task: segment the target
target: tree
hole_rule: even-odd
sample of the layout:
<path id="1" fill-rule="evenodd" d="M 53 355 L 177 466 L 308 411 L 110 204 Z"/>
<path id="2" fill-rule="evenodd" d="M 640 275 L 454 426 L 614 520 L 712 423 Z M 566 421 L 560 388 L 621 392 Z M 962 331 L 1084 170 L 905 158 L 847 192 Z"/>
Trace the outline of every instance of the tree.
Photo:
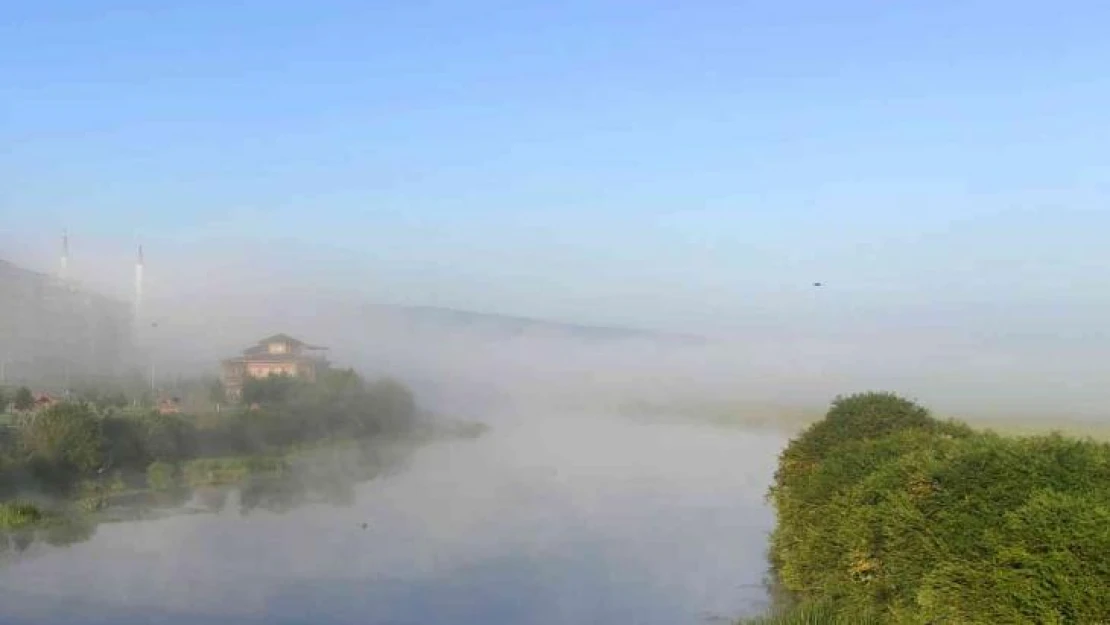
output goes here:
<path id="1" fill-rule="evenodd" d="M 9 401 L 5 392 L 3 388 L 0 388 L 0 412 L 5 412 L 7 409 Z"/>
<path id="2" fill-rule="evenodd" d="M 223 383 L 218 379 L 211 381 L 208 387 L 209 399 L 213 404 L 219 404 L 226 403 L 227 399 L 226 389 Z"/>
<path id="3" fill-rule="evenodd" d="M 104 446 L 103 451 L 106 461 L 114 468 L 137 470 L 144 469 L 151 460 L 146 449 L 146 431 L 141 421 L 135 418 L 126 416 L 109 415 L 101 419 L 101 432 Z"/>
<path id="4" fill-rule="evenodd" d="M 277 375 L 271 374 L 264 378 L 251 378 L 246 381 L 242 390 L 242 400 L 248 405 L 256 403 L 261 405 L 268 404 L 278 404 L 286 402 L 303 383 L 301 380 L 285 374 Z"/>
<path id="5" fill-rule="evenodd" d="M 22 425 L 20 437 L 23 448 L 33 460 L 47 463 L 68 473 L 73 472 L 80 473 L 92 471 L 100 466 L 102 445 L 99 425 L 91 409 L 85 404 L 61 403 L 46 409 Z"/>
<path id="6" fill-rule="evenodd" d="M 13 399 L 14 409 L 20 411 L 26 411 L 32 409 L 34 406 L 34 398 L 29 388 L 23 386 L 18 389 Z"/>
<path id="7" fill-rule="evenodd" d="M 408 388 L 396 381 L 388 378 L 376 381 L 369 387 L 365 403 L 368 414 L 377 427 L 389 431 L 395 431 L 400 430 L 411 424 L 416 414 L 416 403 L 412 393 Z"/>
<path id="8" fill-rule="evenodd" d="M 195 429 L 191 424 L 176 416 L 153 413 L 143 419 L 145 437 L 144 444 L 145 451 L 154 461 L 177 462 L 192 456 L 195 450 L 197 439 Z"/>
<path id="9" fill-rule="evenodd" d="M 1110 589 L 1110 570 L 1103 555 L 1110 547 L 1110 444 L 1052 436 L 1014 438 L 972 430 L 964 424 L 933 420 L 923 409 L 894 395 L 872 393 L 836 399 L 826 418 L 792 441 L 781 457 L 771 496 L 777 519 L 770 555 L 779 581 L 804 606 L 824 606 L 850 623 L 864 622 L 867 613 L 877 616 L 871 622 L 911 623 L 1110 622 L 1110 592 L 1091 589 Z"/>
<path id="10" fill-rule="evenodd" d="M 96 388 L 88 388 L 77 391 L 76 396 L 80 401 L 99 407 L 102 398 L 101 391 Z"/>
<path id="11" fill-rule="evenodd" d="M 128 400 L 126 395 L 121 391 L 117 390 L 115 392 L 102 396 L 100 400 L 99 407 L 103 409 L 114 408 L 122 408 L 128 406 Z"/>

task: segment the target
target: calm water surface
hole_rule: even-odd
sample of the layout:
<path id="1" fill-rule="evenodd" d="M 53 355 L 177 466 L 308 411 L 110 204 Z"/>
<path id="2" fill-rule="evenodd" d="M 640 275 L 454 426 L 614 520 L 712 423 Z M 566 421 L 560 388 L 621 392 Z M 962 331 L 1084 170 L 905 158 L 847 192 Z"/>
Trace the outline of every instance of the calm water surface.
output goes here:
<path id="1" fill-rule="evenodd" d="M 7 623 L 282 623 L 459 624 L 702 623 L 759 611 L 765 604 L 766 537 L 774 518 L 762 499 L 784 440 L 778 435 L 690 425 L 646 424 L 589 415 L 492 420 L 495 429 L 480 439 L 435 443 L 419 449 L 402 470 L 356 486 L 349 495 L 331 503 L 305 503 L 280 512 L 257 508 L 244 512 L 241 492 L 221 493 L 215 505 L 199 494 L 186 507 L 210 510 L 150 520 L 101 523 L 89 539 L 61 547 L 39 542 L 0 563 L 0 621 Z"/>

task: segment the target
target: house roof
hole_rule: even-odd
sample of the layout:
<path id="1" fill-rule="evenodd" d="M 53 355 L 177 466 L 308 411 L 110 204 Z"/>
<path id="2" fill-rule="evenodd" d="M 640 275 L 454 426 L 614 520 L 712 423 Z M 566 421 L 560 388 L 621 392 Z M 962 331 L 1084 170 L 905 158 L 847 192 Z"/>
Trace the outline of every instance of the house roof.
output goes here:
<path id="1" fill-rule="evenodd" d="M 319 350 L 327 350 L 327 347 L 311 345 L 283 333 L 279 333 L 258 341 L 257 344 L 247 348 L 242 351 L 244 356 L 253 356 L 268 353 L 268 345 L 275 343 L 286 343 L 291 345 L 294 349 Z"/>
<path id="2" fill-rule="evenodd" d="M 320 358 L 308 355 L 287 353 L 281 354 L 272 354 L 263 352 L 252 354 L 246 354 L 240 357 L 232 358 L 221 361 L 226 364 L 241 363 L 296 362 L 307 362 L 318 363 L 325 362 Z"/>
<path id="3" fill-rule="evenodd" d="M 295 345 L 305 345 L 303 342 L 288 335 L 283 333 L 278 333 L 267 338 L 260 340 L 258 344 L 263 345 L 276 342 L 283 342 Z"/>
<path id="4" fill-rule="evenodd" d="M 326 350 L 328 347 L 319 346 L 308 344 L 295 338 L 283 333 L 279 333 L 266 338 L 259 341 L 257 346 L 249 349 L 264 349 L 264 346 L 276 342 L 282 342 L 290 344 L 296 347 L 300 347 L 311 350 Z"/>

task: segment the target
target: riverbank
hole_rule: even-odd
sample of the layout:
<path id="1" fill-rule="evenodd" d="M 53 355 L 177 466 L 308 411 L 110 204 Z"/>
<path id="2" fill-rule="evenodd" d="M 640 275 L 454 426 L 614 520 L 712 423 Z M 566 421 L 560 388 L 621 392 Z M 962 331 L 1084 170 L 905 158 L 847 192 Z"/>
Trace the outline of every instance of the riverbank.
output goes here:
<path id="1" fill-rule="evenodd" d="M 744 402 L 704 402 L 688 401 L 676 403 L 656 403 L 636 402 L 622 405 L 618 412 L 646 422 L 662 423 L 696 422 L 721 427 L 755 429 L 765 431 L 775 431 L 790 435 L 797 435 L 824 418 L 826 409 L 814 406 Z M 1063 435 L 1110 442 L 1110 421 L 1069 416 L 1000 414 L 996 415 L 974 414 L 950 414 L 945 417 L 959 420 L 977 428 L 1013 436 L 1045 435 L 1057 432 Z"/>
<path id="2" fill-rule="evenodd" d="M 718 430 L 694 424 L 648 426 L 612 415 L 551 413 L 517 408 L 484 416 L 494 426 L 481 438 L 438 440 L 414 450 L 367 482 L 351 483 L 343 476 L 358 472 L 359 454 L 329 449 L 305 459 L 303 466 L 277 478 L 252 479 L 242 486 L 200 487 L 168 511 L 117 505 L 96 517 L 110 516 L 89 539 L 67 548 L 38 543 L 0 564 L 1 621 L 19 623 L 57 622 L 138 625 L 154 620 L 215 625 L 283 622 L 304 613 L 327 625 L 400 622 L 432 625 L 529 622 L 545 625 L 594 622 L 657 625 L 706 622 L 706 616 L 745 614 L 765 604 L 760 582 L 765 572 L 766 537 L 774 521 L 762 498 L 784 439 L 778 435 Z M 403 450 L 378 449 L 376 458 L 386 461 Z"/>
<path id="3" fill-rule="evenodd" d="M 777 580 L 789 594 L 772 616 L 742 622 L 746 625 L 805 623 L 897 623 L 1110 622 L 1110 571 L 1104 557 L 1110 550 L 1110 444 L 1060 435 L 1008 436 L 933 417 L 922 407 L 888 394 L 864 394 L 836 400 L 827 415 L 790 442 L 780 459 L 770 495 L 778 519 L 769 550 Z"/>
<path id="4" fill-rule="evenodd" d="M 144 470 L 117 470 L 81 480 L 63 493 L 25 492 L 0 504 L 0 532 L 33 532 L 61 524 L 91 524 L 139 516 L 180 506 L 198 490 L 217 488 L 249 489 L 251 493 L 282 492 L 284 497 L 306 496 L 314 489 L 336 491 L 376 477 L 404 462 L 405 457 L 421 446 L 439 441 L 478 438 L 489 429 L 485 424 L 465 421 L 439 420 L 422 424 L 405 433 L 386 437 L 329 439 L 297 444 L 264 453 L 192 458 L 177 462 L 155 461 Z"/>
<path id="5" fill-rule="evenodd" d="M 353 370 L 329 369 L 313 381 L 281 375 L 250 379 L 243 386 L 241 403 L 221 408 L 217 403 L 190 413 L 181 412 L 172 404 L 153 407 L 93 389 L 64 401 L 32 402 L 30 389 L 19 389 L 11 421 L 0 430 L 0 501 L 20 502 L 1 517 L 0 522 L 17 529 L 57 514 L 66 515 L 96 513 L 122 505 L 138 505 L 148 501 L 161 506 L 191 489 L 281 480 L 286 490 L 304 489 L 296 484 L 302 475 L 312 475 L 306 456 L 340 465 L 345 474 L 332 479 L 368 479 L 388 461 L 382 450 L 392 447 L 407 448 L 441 437 L 480 437 L 484 426 L 438 418 L 419 408 L 409 388 L 389 378 L 365 380 Z M 214 399 L 222 399 L 222 388 L 212 387 Z"/>

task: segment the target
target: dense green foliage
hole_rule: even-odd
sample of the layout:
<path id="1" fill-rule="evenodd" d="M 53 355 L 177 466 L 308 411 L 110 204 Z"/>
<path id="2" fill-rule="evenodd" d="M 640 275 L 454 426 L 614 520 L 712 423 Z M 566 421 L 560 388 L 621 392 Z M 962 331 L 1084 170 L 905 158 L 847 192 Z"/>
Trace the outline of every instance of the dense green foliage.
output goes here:
<path id="1" fill-rule="evenodd" d="M 743 620 L 740 625 L 877 625 L 882 622 L 874 613 L 866 613 L 858 612 L 850 614 L 846 614 L 831 603 L 810 603 L 786 609 L 767 616 Z"/>
<path id="2" fill-rule="evenodd" d="M 19 529 L 31 525 L 40 521 L 45 517 L 44 513 L 36 506 L 30 502 L 12 501 L 10 502 L 0 502 L 0 530 L 6 530 Z"/>
<path id="3" fill-rule="evenodd" d="M 152 489 L 158 491 L 163 491 L 171 489 L 175 483 L 177 475 L 177 466 L 166 462 L 157 461 L 150 464 L 147 468 L 146 473 L 147 485 Z"/>
<path id="4" fill-rule="evenodd" d="M 22 421 L 19 432 L 20 443 L 29 460 L 38 465 L 51 465 L 63 471 L 83 473 L 91 471 L 100 465 L 100 448 L 99 425 L 93 413 L 84 405 L 63 403 L 51 407 Z"/>
<path id="5" fill-rule="evenodd" d="M 413 427 L 418 413 L 412 395 L 403 385 L 387 380 L 367 382 L 350 370 L 325 372 L 315 384 L 283 376 L 251 381 L 243 392 L 251 401 L 223 412 L 200 415 L 166 414 L 127 406 L 129 402 L 115 392 L 81 391 L 76 399 L 44 408 L 23 410 L 15 417 L 13 427 L 0 428 L 0 500 L 36 493 L 70 496 L 94 509 L 104 504 L 110 494 L 122 492 L 129 486 L 169 490 L 180 477 L 189 483 L 228 483 L 251 471 L 273 471 L 273 457 L 292 447 L 334 439 L 362 439 L 403 434 Z M 222 388 L 209 384 L 198 386 L 222 398 Z M 258 456 L 227 459 L 231 456 Z"/>
<path id="6" fill-rule="evenodd" d="M 853 620 L 871 614 L 891 623 L 1110 623 L 1110 444 L 1051 436 L 1008 438 L 933 419 L 919 406 L 889 394 L 871 393 L 836 399 L 825 419 L 811 426 L 782 452 L 771 495 L 779 520 L 772 541 L 772 560 L 782 585 L 798 597 L 802 611 L 816 605 L 839 618 Z"/>
<path id="7" fill-rule="evenodd" d="M 205 458 L 193 460 L 185 464 L 182 472 L 186 482 L 190 486 L 229 484 L 239 483 L 249 476 L 260 475 L 280 475 L 288 468 L 282 457 L 260 456 L 247 456 L 245 457 L 215 458 Z"/>
<path id="8" fill-rule="evenodd" d="M 250 446 L 281 447 L 296 443 L 331 438 L 358 438 L 402 432 L 410 427 L 417 413 L 415 401 L 410 391 L 399 383 L 389 380 L 366 382 L 352 370 L 326 371 L 315 384 L 287 376 L 272 376 L 248 381 L 243 388 L 243 402 L 259 407 L 240 414 L 240 420 L 233 425 L 239 430 L 228 434 L 232 437 L 244 437 Z"/>
<path id="9" fill-rule="evenodd" d="M 16 392 L 13 398 L 12 403 L 15 410 L 20 411 L 30 410 L 34 404 L 34 398 L 30 389 L 26 387 L 20 387 Z"/>

